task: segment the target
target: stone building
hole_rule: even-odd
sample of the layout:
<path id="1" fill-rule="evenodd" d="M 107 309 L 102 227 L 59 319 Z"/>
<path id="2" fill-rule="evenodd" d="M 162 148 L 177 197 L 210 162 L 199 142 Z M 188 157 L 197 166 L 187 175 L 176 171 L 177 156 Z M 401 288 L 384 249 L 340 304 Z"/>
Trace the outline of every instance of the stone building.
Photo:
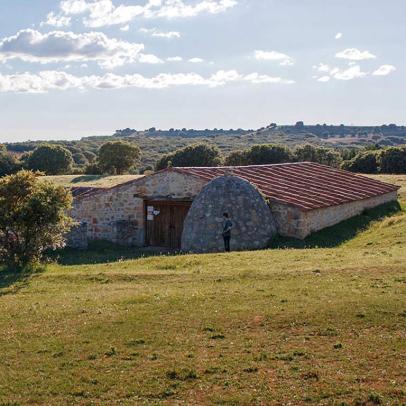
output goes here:
<path id="1" fill-rule="evenodd" d="M 131 246 L 154 246 L 200 252 L 209 252 L 222 250 L 222 213 L 228 211 L 234 223 L 232 242 L 234 249 L 254 249 L 266 247 L 275 234 L 303 239 L 311 233 L 333 225 L 359 214 L 365 209 L 396 200 L 398 187 L 363 176 L 314 163 L 304 162 L 240 167 L 190 168 L 171 168 L 107 189 L 101 189 L 76 191 L 72 215 L 82 226 L 74 232 L 83 246 L 83 232 L 89 240 L 106 240 L 119 244 Z"/>

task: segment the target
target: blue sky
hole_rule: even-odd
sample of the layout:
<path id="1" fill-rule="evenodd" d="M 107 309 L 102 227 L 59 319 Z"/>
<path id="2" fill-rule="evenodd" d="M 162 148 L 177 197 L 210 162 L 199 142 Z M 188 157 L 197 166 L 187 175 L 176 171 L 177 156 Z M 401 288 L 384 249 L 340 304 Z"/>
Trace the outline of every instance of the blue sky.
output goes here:
<path id="1" fill-rule="evenodd" d="M 405 76 L 406 4 L 403 0 L 205 0 L 14 0 L 0 2 L 0 141 L 21 141 L 31 139 L 74 139 L 89 135 L 110 134 L 116 129 L 126 127 L 142 129 L 154 126 L 161 128 L 254 128 L 274 122 L 286 124 L 302 120 L 308 123 L 364 124 L 405 123 Z"/>

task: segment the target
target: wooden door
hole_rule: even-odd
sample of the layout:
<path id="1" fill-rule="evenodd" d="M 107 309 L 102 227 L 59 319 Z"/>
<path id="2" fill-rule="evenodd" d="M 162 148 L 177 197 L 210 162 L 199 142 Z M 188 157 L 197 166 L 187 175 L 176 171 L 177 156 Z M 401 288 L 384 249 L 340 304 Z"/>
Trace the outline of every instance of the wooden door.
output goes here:
<path id="1" fill-rule="evenodd" d="M 148 201 L 146 204 L 146 245 L 149 246 L 162 247 L 176 249 L 180 249 L 184 222 L 192 202 L 175 202 L 153 201 Z"/>

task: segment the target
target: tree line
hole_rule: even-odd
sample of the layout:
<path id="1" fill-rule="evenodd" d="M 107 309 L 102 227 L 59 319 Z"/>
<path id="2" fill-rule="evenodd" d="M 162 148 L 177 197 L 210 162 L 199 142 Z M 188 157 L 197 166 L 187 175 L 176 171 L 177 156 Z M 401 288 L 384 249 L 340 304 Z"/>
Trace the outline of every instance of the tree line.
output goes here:
<path id="1" fill-rule="evenodd" d="M 361 173 L 388 173 L 399 174 L 406 173 L 406 146 L 380 148 L 376 147 L 370 147 L 361 151 L 344 149 L 334 149 L 308 144 L 299 146 L 293 149 L 286 146 L 270 144 L 255 145 L 249 148 L 232 152 L 224 158 L 217 146 L 206 144 L 196 144 L 179 149 L 172 153 L 164 155 L 156 164 L 156 169 L 160 170 L 170 166 L 178 167 L 191 166 L 239 166 L 286 163 L 291 162 L 312 162 Z"/>
<path id="2" fill-rule="evenodd" d="M 336 149 L 308 144 L 290 148 L 284 145 L 270 144 L 254 145 L 248 148 L 230 152 L 225 156 L 216 145 L 204 142 L 192 144 L 161 156 L 154 166 L 140 168 L 141 149 L 135 144 L 124 141 L 110 141 L 102 145 L 89 163 L 79 169 L 75 165 L 73 154 L 66 148 L 57 144 L 43 144 L 19 157 L 8 152 L 5 147 L 0 145 L 0 176 L 16 173 L 22 169 L 41 172 L 48 175 L 78 174 L 101 175 L 120 175 L 126 173 L 143 173 L 148 170 L 161 170 L 171 166 L 175 167 L 196 166 L 237 166 L 271 164 L 291 162 L 314 162 L 359 173 L 406 173 L 406 145 L 395 147 L 369 147 L 361 150 L 349 149 Z"/>

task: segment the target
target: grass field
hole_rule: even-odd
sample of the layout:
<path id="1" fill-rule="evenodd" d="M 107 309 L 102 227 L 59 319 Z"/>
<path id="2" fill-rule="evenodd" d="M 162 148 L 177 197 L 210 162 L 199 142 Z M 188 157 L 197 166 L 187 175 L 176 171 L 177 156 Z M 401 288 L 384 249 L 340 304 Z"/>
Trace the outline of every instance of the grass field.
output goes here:
<path id="1" fill-rule="evenodd" d="M 135 404 L 202 405 L 308 405 L 406 405 L 406 211 L 401 211 L 378 221 L 363 223 L 366 229 L 349 239 L 343 239 L 331 248 L 297 248 L 214 255 L 162 256 L 124 260 L 104 247 L 99 251 L 80 254 L 64 253 L 59 264 L 51 264 L 37 274 L 17 277 L 3 271 L 0 280 L 0 405 L 131 405 Z M 406 177 L 381 177 L 402 184 L 401 197 L 406 204 Z M 122 257 L 129 258 L 132 253 L 123 249 Z"/>
<path id="2" fill-rule="evenodd" d="M 116 176 L 94 175 L 61 175 L 59 176 L 44 176 L 43 179 L 51 182 L 61 186 L 70 187 L 96 187 L 107 188 L 111 187 L 133 180 L 143 177 L 139 175 L 124 175 Z"/>

